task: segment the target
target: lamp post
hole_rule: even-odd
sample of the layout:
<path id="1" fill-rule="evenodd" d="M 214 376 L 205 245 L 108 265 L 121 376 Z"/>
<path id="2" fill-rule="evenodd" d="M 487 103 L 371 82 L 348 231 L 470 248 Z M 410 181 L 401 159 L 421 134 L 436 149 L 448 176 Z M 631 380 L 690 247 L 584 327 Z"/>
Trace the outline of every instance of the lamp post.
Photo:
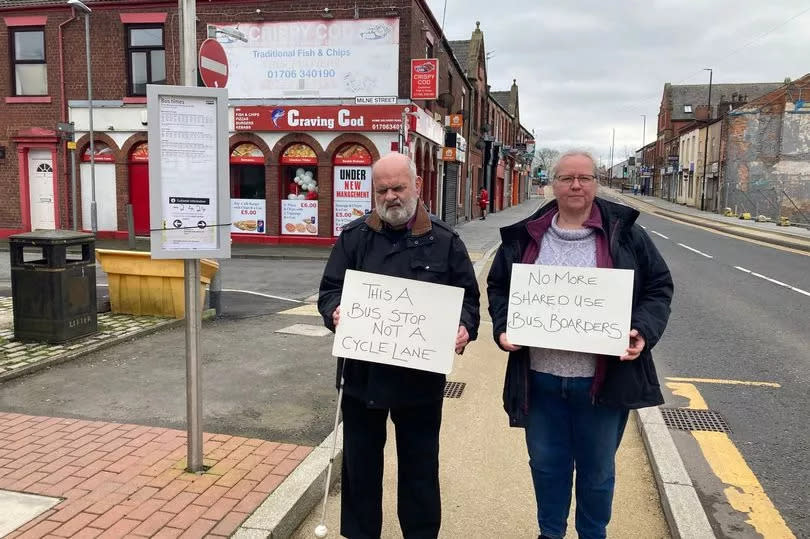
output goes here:
<path id="1" fill-rule="evenodd" d="M 81 11 L 84 15 L 85 21 L 85 45 L 87 68 L 87 83 L 89 126 L 89 139 L 90 159 L 91 181 L 91 204 L 90 208 L 91 218 L 91 229 L 94 234 L 97 232 L 97 211 L 95 181 L 95 158 L 94 139 L 93 116 L 92 77 L 92 71 L 90 51 L 90 25 L 89 18 L 92 10 L 79 0 L 68 0 L 67 4 L 75 10 Z"/>
<path id="2" fill-rule="evenodd" d="M 706 174 L 708 158 L 707 152 L 709 133 L 708 131 L 710 122 L 712 118 L 711 98 L 712 84 L 713 70 L 710 68 L 703 68 L 710 72 L 707 107 L 708 107 L 708 118 L 706 122 L 706 129 L 704 141 L 703 164 L 703 172 L 701 192 L 701 204 L 700 209 L 704 212 L 705 198 Z"/>

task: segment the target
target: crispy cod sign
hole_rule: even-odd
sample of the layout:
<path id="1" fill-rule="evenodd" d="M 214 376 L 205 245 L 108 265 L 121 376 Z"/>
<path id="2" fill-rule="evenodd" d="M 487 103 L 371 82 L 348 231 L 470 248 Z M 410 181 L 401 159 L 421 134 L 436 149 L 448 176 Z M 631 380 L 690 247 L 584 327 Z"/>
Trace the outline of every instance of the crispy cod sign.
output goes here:
<path id="1" fill-rule="evenodd" d="M 464 292 L 462 288 L 435 284 L 363 272 L 348 270 L 345 275 L 341 303 L 340 321 L 335 336 L 332 353 L 336 356 L 447 374 L 452 370 L 456 335 L 458 330 Z"/>
<path id="2" fill-rule="evenodd" d="M 633 292 L 633 271 L 629 270 L 514 264 L 512 268 L 506 336 L 511 343 L 529 346 L 610 355 L 623 355 L 628 346 Z"/>

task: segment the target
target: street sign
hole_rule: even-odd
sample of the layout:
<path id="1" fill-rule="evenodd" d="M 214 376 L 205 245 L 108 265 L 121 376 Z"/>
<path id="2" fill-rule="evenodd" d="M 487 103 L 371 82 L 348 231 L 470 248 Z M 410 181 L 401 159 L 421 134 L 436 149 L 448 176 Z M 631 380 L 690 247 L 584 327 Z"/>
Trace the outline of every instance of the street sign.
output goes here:
<path id="1" fill-rule="evenodd" d="M 206 87 L 224 88 L 227 83 L 229 70 L 227 57 L 224 49 L 220 43 L 213 39 L 205 39 L 201 45 L 199 55 L 199 65 L 200 75 Z"/>
<path id="2" fill-rule="evenodd" d="M 398 97 L 394 96 L 356 96 L 355 99 L 355 105 L 396 105 Z"/>

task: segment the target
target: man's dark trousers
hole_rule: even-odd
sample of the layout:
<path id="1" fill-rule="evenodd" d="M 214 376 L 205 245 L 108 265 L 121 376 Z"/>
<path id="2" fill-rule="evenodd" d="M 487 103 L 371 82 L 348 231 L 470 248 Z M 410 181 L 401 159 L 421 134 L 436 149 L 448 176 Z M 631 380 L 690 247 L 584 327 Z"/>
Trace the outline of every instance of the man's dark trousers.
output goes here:
<path id="1" fill-rule="evenodd" d="M 395 427 L 398 464 L 398 515 L 404 539 L 434 539 L 438 536 L 441 520 L 441 506 L 438 474 L 439 436 L 443 401 L 439 400 L 421 405 L 398 408 L 371 408 L 361 400 L 344 395 L 342 406 L 344 437 L 344 452 L 342 466 L 341 505 L 341 534 L 350 539 L 380 539 L 382 524 L 382 489 L 384 448 L 386 440 L 386 423 L 389 411 Z"/>

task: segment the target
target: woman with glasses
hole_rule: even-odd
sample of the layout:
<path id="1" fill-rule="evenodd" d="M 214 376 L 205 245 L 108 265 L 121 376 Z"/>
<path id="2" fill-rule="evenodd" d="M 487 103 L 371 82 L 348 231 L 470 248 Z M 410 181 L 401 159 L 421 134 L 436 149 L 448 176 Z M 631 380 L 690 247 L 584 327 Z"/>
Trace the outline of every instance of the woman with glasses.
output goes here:
<path id="1" fill-rule="evenodd" d="M 631 409 L 664 404 L 650 352 L 662 335 L 669 318 L 673 284 L 668 267 L 643 229 L 636 223 L 637 210 L 596 197 L 598 184 L 592 155 L 573 150 L 562 155 L 551 172 L 554 199 L 525 220 L 501 229 L 501 242 L 488 277 L 489 308 L 496 343 L 509 354 L 504 390 L 504 405 L 512 426 L 524 428 L 536 498 L 540 538 L 557 539 L 565 536 L 574 474 L 576 468 L 576 531 L 581 539 L 604 538 L 610 517 L 615 478 L 615 456 Z M 513 263 L 624 269 L 634 270 L 631 328 L 625 354 L 620 357 L 514 345 L 507 340 L 506 331 L 511 271 Z"/>

